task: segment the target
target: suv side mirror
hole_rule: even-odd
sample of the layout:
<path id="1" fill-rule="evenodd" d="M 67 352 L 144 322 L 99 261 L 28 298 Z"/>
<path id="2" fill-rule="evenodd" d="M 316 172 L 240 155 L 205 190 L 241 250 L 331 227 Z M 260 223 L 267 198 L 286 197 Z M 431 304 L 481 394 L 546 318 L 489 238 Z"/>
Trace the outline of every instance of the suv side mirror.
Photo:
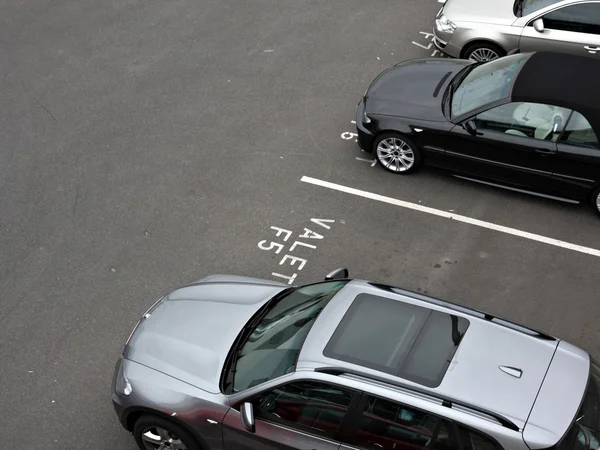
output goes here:
<path id="1" fill-rule="evenodd" d="M 539 18 L 532 22 L 533 27 L 537 32 L 542 33 L 544 32 L 544 23 L 542 18 Z"/>
<path id="2" fill-rule="evenodd" d="M 245 429 L 253 434 L 255 431 L 255 422 L 252 403 L 248 402 L 243 403 L 240 411 L 241 413 L 241 417 L 242 423 Z"/>
<path id="3" fill-rule="evenodd" d="M 473 120 L 469 120 L 463 123 L 463 127 L 467 132 L 473 136 L 476 136 L 477 134 L 477 128 L 476 124 Z"/>
<path id="4" fill-rule="evenodd" d="M 340 268 L 333 271 L 326 275 L 325 280 L 326 281 L 340 279 L 347 279 L 349 275 L 348 269 L 344 268 Z"/>

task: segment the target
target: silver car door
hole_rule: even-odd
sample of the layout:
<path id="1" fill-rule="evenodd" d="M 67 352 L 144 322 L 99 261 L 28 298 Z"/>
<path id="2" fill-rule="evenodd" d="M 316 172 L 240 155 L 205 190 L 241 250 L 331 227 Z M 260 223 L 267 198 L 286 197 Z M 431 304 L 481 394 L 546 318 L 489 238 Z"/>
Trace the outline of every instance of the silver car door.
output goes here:
<path id="1" fill-rule="evenodd" d="M 523 29 L 519 46 L 521 52 L 534 51 L 555 51 L 591 57 L 600 57 L 600 1 L 589 1 L 576 3 L 558 8 L 531 19 Z"/>

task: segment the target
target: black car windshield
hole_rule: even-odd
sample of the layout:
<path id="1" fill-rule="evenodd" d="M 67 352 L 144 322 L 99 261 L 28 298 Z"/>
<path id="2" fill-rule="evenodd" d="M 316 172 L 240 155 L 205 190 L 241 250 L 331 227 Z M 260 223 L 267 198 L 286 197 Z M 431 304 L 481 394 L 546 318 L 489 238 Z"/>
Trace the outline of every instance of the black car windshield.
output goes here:
<path id="1" fill-rule="evenodd" d="M 596 361 L 592 360 L 588 385 L 581 408 L 577 414 L 575 422 L 563 440 L 559 445 L 557 450 L 597 450 L 600 446 L 600 367 Z"/>
<path id="2" fill-rule="evenodd" d="M 519 17 L 527 16 L 532 13 L 559 2 L 561 0 L 515 0 L 515 14 Z"/>
<path id="3" fill-rule="evenodd" d="M 286 296 L 272 302 L 262 314 L 256 324 L 246 331 L 244 338 L 238 347 L 228 373 L 233 373 L 233 380 L 232 391 L 238 392 L 280 376 L 294 370 L 299 353 L 305 339 L 315 320 L 331 299 L 348 281 L 342 280 L 321 283 L 305 286 L 292 291 Z"/>
<path id="4" fill-rule="evenodd" d="M 513 80 L 522 66 L 531 55 L 526 53 L 507 56 L 490 61 L 486 63 L 475 66 L 458 85 L 454 90 L 451 100 L 451 108 L 450 110 L 452 117 L 462 116 L 483 106 L 505 98 L 510 94 L 509 90 Z"/>

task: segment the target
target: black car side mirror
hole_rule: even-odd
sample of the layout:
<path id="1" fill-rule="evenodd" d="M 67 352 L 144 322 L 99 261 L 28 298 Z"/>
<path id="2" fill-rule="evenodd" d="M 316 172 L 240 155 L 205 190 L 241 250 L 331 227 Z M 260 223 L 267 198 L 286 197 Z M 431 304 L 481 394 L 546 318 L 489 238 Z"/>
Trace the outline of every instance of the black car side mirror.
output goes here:
<path id="1" fill-rule="evenodd" d="M 241 414 L 241 420 L 244 427 L 248 432 L 255 433 L 255 422 L 254 418 L 253 405 L 249 402 L 244 402 L 240 410 Z"/>
<path id="2" fill-rule="evenodd" d="M 325 280 L 326 281 L 340 279 L 347 279 L 349 275 L 348 269 L 344 268 L 340 268 L 333 271 L 326 275 Z"/>
<path id="3" fill-rule="evenodd" d="M 473 136 L 476 136 L 477 134 L 477 128 L 476 124 L 473 120 L 469 120 L 463 123 L 463 127 L 467 132 Z"/>

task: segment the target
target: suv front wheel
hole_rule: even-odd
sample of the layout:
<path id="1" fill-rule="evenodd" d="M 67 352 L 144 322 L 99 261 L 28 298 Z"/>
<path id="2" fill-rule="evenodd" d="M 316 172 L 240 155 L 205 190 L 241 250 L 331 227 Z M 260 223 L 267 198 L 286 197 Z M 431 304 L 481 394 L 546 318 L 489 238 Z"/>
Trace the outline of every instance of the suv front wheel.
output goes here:
<path id="1" fill-rule="evenodd" d="M 151 415 L 144 415 L 136 421 L 133 432 L 138 447 L 142 450 L 174 449 L 183 450 L 202 450 L 202 448 L 187 431 L 177 424 L 163 418 Z"/>

